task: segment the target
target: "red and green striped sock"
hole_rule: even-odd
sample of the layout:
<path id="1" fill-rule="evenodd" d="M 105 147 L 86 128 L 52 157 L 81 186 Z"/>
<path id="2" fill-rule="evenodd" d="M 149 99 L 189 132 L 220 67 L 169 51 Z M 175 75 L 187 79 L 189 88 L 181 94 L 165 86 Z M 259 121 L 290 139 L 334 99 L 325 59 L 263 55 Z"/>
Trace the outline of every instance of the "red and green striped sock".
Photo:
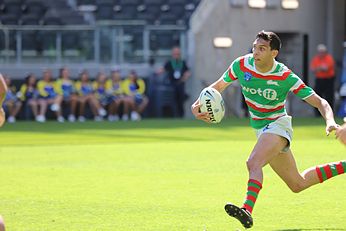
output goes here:
<path id="1" fill-rule="evenodd" d="M 245 208 L 248 212 L 252 213 L 253 208 L 257 199 L 259 193 L 262 188 L 262 183 L 258 181 L 253 179 L 249 179 L 248 183 L 247 194 L 243 205 L 242 208 Z"/>
<path id="2" fill-rule="evenodd" d="M 342 174 L 346 172 L 346 162 L 345 160 L 343 161 L 333 163 L 325 164 L 327 165 L 316 166 L 316 171 L 319 179 L 321 183 L 335 176 Z"/>

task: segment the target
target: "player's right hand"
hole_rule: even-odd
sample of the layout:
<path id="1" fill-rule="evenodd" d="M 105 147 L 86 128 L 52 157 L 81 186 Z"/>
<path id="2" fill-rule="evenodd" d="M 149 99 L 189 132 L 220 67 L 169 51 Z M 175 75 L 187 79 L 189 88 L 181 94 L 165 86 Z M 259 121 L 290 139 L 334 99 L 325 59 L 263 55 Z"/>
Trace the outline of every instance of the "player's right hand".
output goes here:
<path id="1" fill-rule="evenodd" d="M 205 122 L 210 123 L 210 117 L 209 113 L 205 112 L 201 112 L 200 107 L 201 109 L 202 104 L 199 104 L 199 102 L 195 102 L 191 107 L 191 110 L 196 119 L 201 120 Z"/>
<path id="2" fill-rule="evenodd" d="M 0 110 L 0 127 L 2 127 L 5 121 L 5 113 L 2 107 Z"/>

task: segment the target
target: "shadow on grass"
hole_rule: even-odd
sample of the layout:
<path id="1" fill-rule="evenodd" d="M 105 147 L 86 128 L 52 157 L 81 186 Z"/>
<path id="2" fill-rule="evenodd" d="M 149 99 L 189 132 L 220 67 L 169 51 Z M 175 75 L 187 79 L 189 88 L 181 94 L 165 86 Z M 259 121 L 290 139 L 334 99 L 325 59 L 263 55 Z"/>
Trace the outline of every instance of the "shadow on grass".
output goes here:
<path id="1" fill-rule="evenodd" d="M 208 124 L 204 122 L 195 120 L 171 119 L 147 119 L 137 122 L 130 122 L 132 121 L 125 122 L 121 121 L 112 123 L 107 121 L 99 122 L 90 121 L 83 123 L 71 123 L 67 122 L 63 123 L 59 123 L 54 121 L 49 121 L 45 123 L 39 123 L 31 121 L 30 122 L 24 121 L 20 121 L 14 124 L 6 124 L 0 131 L 21 132 L 38 132 L 56 133 L 77 130 L 81 131 L 86 130 L 120 130 L 143 129 L 162 129 L 169 130 L 167 129 L 188 128 L 197 128 L 220 129 L 240 127 L 249 127 L 249 121 L 246 119 L 226 119 L 223 123 L 217 124 Z"/>
<path id="2" fill-rule="evenodd" d="M 321 230 L 326 231 L 345 231 L 346 229 L 330 228 L 331 229 L 327 228 L 315 228 L 311 229 L 288 229 L 272 230 L 275 231 L 318 231 L 320 230 L 323 231 Z"/>
<path id="3" fill-rule="evenodd" d="M 220 124 L 210 124 L 192 119 L 145 119 L 139 122 L 123 122 L 123 121 L 111 123 L 107 121 L 102 122 L 68 123 L 69 122 L 61 123 L 51 121 L 44 123 L 21 121 L 14 124 L 6 124 L 0 131 L 23 132 L 34 132 L 57 133 L 76 130 L 114 130 L 149 129 L 165 129 L 190 128 L 196 128 L 221 129 L 242 128 L 246 127 L 251 129 L 248 118 L 228 118 L 223 120 Z M 293 127 L 308 126 L 324 126 L 324 121 L 320 118 L 294 118 L 293 123 Z"/>

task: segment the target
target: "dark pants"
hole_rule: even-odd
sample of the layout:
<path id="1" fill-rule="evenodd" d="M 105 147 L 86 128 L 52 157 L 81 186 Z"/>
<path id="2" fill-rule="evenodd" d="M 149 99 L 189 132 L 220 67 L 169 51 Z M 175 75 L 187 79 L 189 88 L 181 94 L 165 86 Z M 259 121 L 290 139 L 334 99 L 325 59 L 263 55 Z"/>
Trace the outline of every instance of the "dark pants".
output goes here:
<path id="1" fill-rule="evenodd" d="M 325 79 L 320 79 L 316 78 L 315 92 L 320 96 L 325 99 L 327 100 L 333 110 L 334 108 L 334 84 L 335 78 Z M 315 114 L 316 116 L 320 116 L 320 114 L 318 110 L 315 110 Z"/>
<path id="2" fill-rule="evenodd" d="M 177 110 L 177 116 L 181 118 L 184 117 L 184 103 L 187 97 L 186 98 L 185 88 L 185 84 L 183 83 L 175 83 L 173 84 L 175 95 L 176 104 Z"/>

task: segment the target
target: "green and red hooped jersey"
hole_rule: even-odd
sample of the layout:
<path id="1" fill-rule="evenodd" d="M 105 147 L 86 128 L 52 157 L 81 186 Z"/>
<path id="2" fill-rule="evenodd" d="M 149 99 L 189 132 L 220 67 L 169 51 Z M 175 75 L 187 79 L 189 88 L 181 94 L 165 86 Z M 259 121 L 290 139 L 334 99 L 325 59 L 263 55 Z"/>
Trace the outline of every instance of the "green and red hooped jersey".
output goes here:
<path id="1" fill-rule="evenodd" d="M 244 95 L 245 101 L 248 107 L 250 118 L 250 123 L 253 128 L 259 129 L 281 117 L 287 115 L 285 104 L 287 96 L 290 91 L 303 100 L 316 93 L 311 88 L 305 85 L 303 81 L 283 64 L 275 61 L 272 70 L 266 73 L 261 73 L 256 70 L 254 63 L 254 59 L 252 53 L 235 59 L 228 69 L 223 75 L 223 80 L 228 83 L 238 80 L 242 89 L 242 94 Z"/>

